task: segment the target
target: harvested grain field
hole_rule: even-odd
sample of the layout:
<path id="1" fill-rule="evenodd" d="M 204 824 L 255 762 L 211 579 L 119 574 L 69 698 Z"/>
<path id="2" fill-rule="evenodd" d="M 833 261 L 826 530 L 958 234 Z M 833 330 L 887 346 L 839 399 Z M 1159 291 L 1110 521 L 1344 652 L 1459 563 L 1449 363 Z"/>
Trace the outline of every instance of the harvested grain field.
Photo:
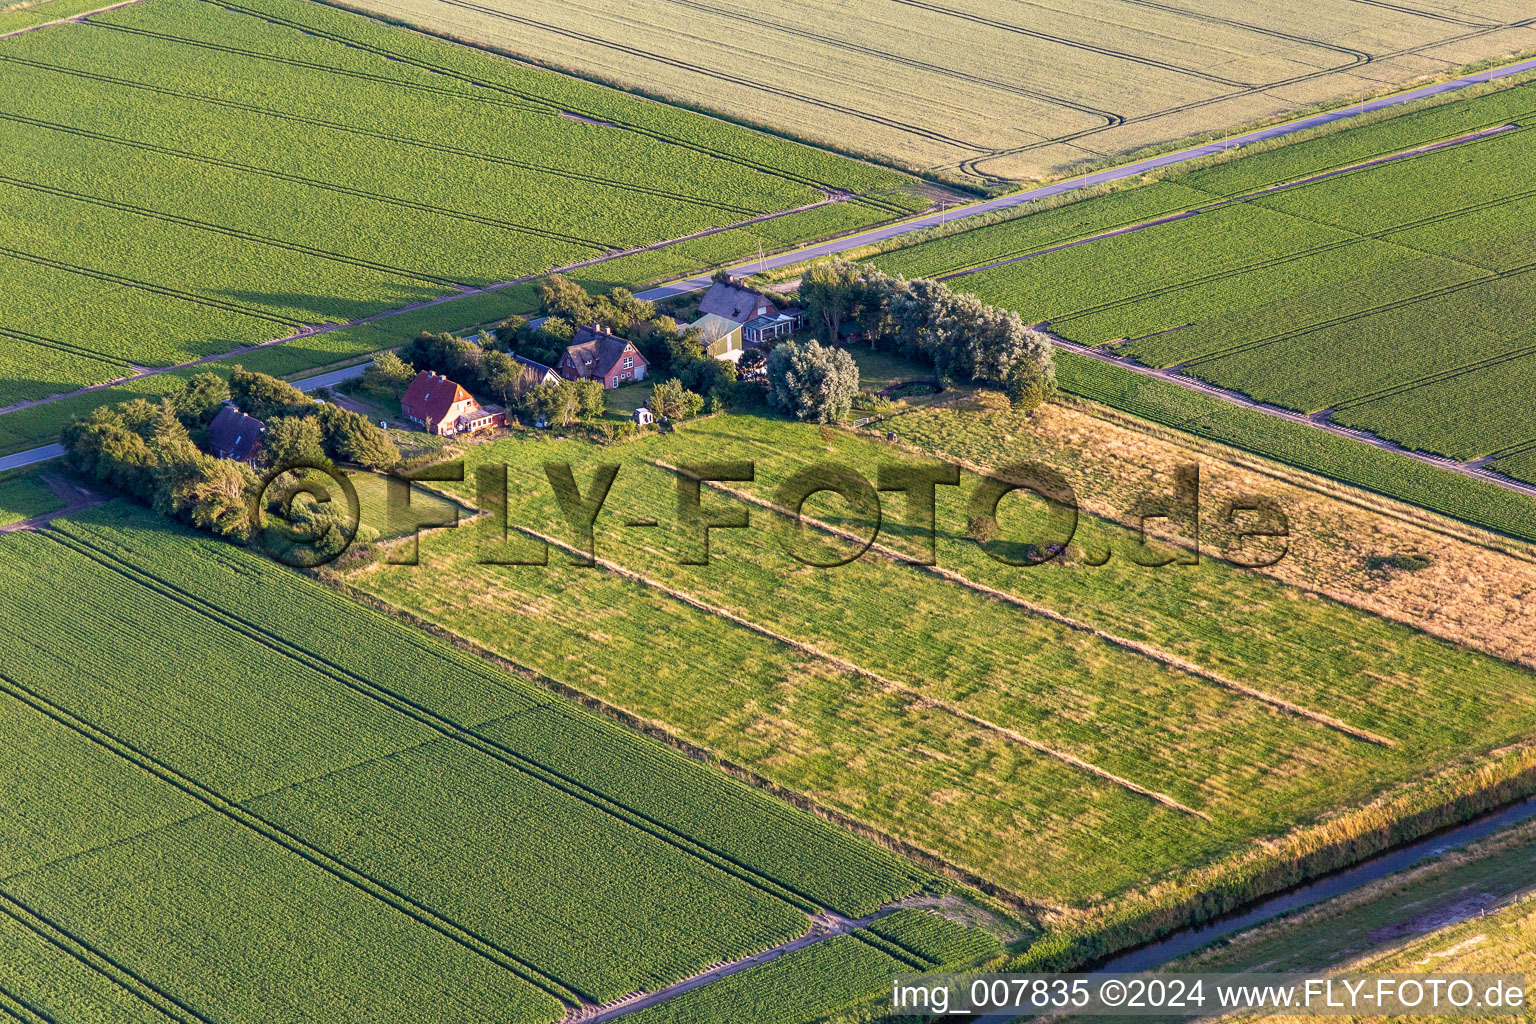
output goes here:
<path id="1" fill-rule="evenodd" d="M 980 179 L 1028 180 L 1051 176 L 1074 164 L 1281 115 L 1303 107 L 1391 87 L 1470 63 L 1536 47 L 1536 28 L 1528 6 L 1515 0 L 1433 0 L 1409 5 L 1330 0 L 1308 5 L 1259 5 L 1213 0 L 1169 4 L 1147 0 L 847 0 L 832 5 L 808 0 L 644 0 L 620 6 L 598 0 L 349 0 L 350 6 L 794 136 L 901 165 Z"/>

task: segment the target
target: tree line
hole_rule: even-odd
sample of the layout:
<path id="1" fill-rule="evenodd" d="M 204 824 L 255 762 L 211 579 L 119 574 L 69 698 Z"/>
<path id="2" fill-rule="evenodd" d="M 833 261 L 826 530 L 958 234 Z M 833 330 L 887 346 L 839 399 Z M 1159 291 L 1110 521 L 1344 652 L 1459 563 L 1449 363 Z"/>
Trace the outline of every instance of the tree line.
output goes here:
<path id="1" fill-rule="evenodd" d="M 213 372 L 198 373 L 156 402 L 140 398 L 97 409 L 65 426 L 61 438 L 69 464 L 84 476 L 109 485 L 158 511 L 213 533 L 243 542 L 252 538 L 251 504 L 258 482 L 257 472 L 245 464 L 209 454 L 208 427 L 226 402 L 265 422 L 258 468 L 278 468 L 302 462 L 317 465 L 346 462 L 382 470 L 397 463 L 401 455 L 389 436 L 359 415 L 313 399 L 280 379 L 236 367 L 228 382 Z"/>

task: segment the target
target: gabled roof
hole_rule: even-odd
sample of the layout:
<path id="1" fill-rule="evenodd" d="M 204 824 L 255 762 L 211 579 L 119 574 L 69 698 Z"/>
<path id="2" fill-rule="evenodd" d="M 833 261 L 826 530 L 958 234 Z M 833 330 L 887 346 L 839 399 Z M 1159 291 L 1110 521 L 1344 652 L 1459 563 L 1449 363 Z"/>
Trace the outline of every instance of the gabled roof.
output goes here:
<path id="1" fill-rule="evenodd" d="M 513 358 L 522 368 L 520 386 L 525 388 L 537 386 L 544 383 L 563 383 L 563 379 L 555 369 L 519 355 L 514 354 Z"/>
<path id="2" fill-rule="evenodd" d="M 422 371 L 411 383 L 402 399 L 402 411 L 426 422 L 439 422 L 447 417 L 452 406 L 461 401 L 473 401 L 472 396 L 461 386 L 450 379 L 430 371 Z"/>
<path id="3" fill-rule="evenodd" d="M 742 323 L 714 314 L 706 314 L 688 326 L 702 331 L 706 345 L 729 335 L 742 327 Z"/>
<path id="4" fill-rule="evenodd" d="M 716 282 L 701 300 L 699 305 L 700 315 L 712 315 L 731 320 L 738 324 L 743 324 L 761 315 L 777 315 L 780 311 L 774 302 L 760 293 L 735 284 Z"/>
<path id="5" fill-rule="evenodd" d="M 625 350 L 631 343 L 626 339 L 594 326 L 579 328 L 572 344 L 565 349 L 565 356 L 571 359 L 581 376 L 605 376 L 618 362 Z M 635 357 L 644 363 L 644 359 L 636 348 Z"/>
<path id="6" fill-rule="evenodd" d="M 209 425 L 209 444 L 217 456 L 248 462 L 259 445 L 265 426 L 263 422 L 242 412 L 232 404 L 225 404 Z"/>

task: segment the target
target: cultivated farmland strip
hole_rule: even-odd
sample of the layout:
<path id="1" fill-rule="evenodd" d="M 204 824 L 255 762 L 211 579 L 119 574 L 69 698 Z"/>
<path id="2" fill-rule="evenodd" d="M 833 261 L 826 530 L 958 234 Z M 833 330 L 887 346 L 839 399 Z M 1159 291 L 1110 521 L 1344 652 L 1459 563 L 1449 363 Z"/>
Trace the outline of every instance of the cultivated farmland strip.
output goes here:
<path id="1" fill-rule="evenodd" d="M 40 914 L 5 891 L 0 890 L 0 912 L 119 988 L 129 993 L 163 1017 L 179 1024 L 216 1024 L 174 995 L 158 987 L 108 955 Z M 0 688 L 9 691 L 8 680 L 0 675 Z"/>
<path id="2" fill-rule="evenodd" d="M 249 620 L 214 605 L 122 559 L 114 553 L 75 534 L 48 531 L 48 537 L 132 581 L 317 672 L 409 718 L 560 791 L 807 913 L 823 910 L 819 902 L 790 883 L 772 878 L 628 805 L 481 733 L 298 645 L 274 635 Z"/>
<path id="3" fill-rule="evenodd" d="M 134 288 L 155 294 L 239 314 L 290 328 L 302 327 L 302 322 L 277 316 L 249 306 L 151 283 L 76 264 L 72 264 L 0 245 L 0 253 L 23 261 L 121 286 Z"/>
<path id="4" fill-rule="evenodd" d="M 799 184 L 811 186 L 829 194 L 840 190 L 824 181 L 697 142 L 634 123 L 608 112 L 556 103 L 546 97 L 514 88 L 503 83 L 488 82 L 392 49 L 377 46 L 309 24 L 244 5 L 235 0 L 202 0 L 212 5 L 275 24 L 297 29 L 305 34 L 376 54 L 386 59 L 403 63 L 489 89 L 516 96 L 546 108 L 556 115 L 571 112 L 658 140 Z M 861 204 L 895 214 L 911 212 L 906 208 L 871 196 L 860 196 L 856 199 Z"/>
<path id="5" fill-rule="evenodd" d="M 23 1024 L 58 1024 L 57 1020 L 26 1001 L 0 984 L 0 1009 L 12 1019 Z"/>
<path id="6" fill-rule="evenodd" d="M 579 1004 L 586 996 L 558 979 L 383 882 L 364 873 L 278 825 L 250 811 L 171 766 L 69 711 L 7 676 L 0 674 L 0 690 L 183 792 L 223 816 L 275 843 L 335 878 L 384 903 L 570 1006 Z M 0 911 L 12 898 L 0 891 Z"/>
<path id="7" fill-rule="evenodd" d="M 29 126 L 138 150 L 175 157 L 212 166 L 278 179 L 309 187 L 438 215 L 584 246 L 602 252 L 617 249 L 613 244 L 476 213 L 437 206 L 402 197 L 380 193 L 195 152 L 30 117 L 13 112 L 0 111 L 0 118 Z"/>
<path id="8" fill-rule="evenodd" d="M 412 270 L 350 256 L 198 219 L 112 200 L 108 198 L 16 178 L 0 173 L 0 182 L 21 188 L 192 228 L 215 232 L 239 239 L 329 261 L 404 277 L 447 287 L 462 287 L 463 283 L 424 271 Z"/>
<path id="9" fill-rule="evenodd" d="M 110 85 L 141 90 L 161 95 L 362 136 L 388 142 L 534 172 L 573 181 L 599 185 L 744 216 L 752 216 L 763 211 L 728 203 L 672 192 L 666 190 L 477 151 L 443 143 L 380 131 L 353 124 L 305 115 L 195 92 L 186 92 L 152 84 L 0 53 L 0 60 L 42 70 L 86 79 Z"/>

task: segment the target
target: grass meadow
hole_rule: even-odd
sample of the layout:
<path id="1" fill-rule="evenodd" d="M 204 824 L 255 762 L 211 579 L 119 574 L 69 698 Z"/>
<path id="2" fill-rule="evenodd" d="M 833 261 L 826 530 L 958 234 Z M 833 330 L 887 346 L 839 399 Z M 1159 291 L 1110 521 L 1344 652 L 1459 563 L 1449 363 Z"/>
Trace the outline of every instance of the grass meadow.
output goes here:
<path id="1" fill-rule="evenodd" d="M 1118 556 L 1105 564 L 1013 568 L 995 562 L 964 537 L 971 486 L 940 489 L 937 557 L 950 576 L 903 564 L 878 551 L 839 569 L 810 568 L 785 553 L 779 532 L 788 520 L 762 505 L 751 508 L 753 531 L 715 531 L 710 566 L 679 565 L 698 545 L 675 530 L 678 483 L 668 464 L 753 459 L 756 483 L 731 485 L 771 502 L 778 484 L 807 463 L 832 462 L 863 468 L 916 461 L 910 453 L 867 437 L 755 417 L 717 416 L 610 450 L 579 441 L 497 441 L 465 452 L 470 480 L 479 464 L 509 462 L 509 523 L 549 537 L 570 538 L 541 467 L 548 461 L 570 462 L 583 488 L 599 462 L 621 466 L 597 530 L 600 568 L 578 568 L 556 547 L 542 566 L 489 564 L 542 559 L 546 550 L 526 532 L 446 531 L 424 537 L 420 569 L 376 565 L 347 576 L 347 583 L 567 686 L 583 690 L 855 823 L 1037 904 L 1085 907 L 1143 888 L 1170 873 L 1211 864 L 1415 777 L 1522 739 L 1536 710 L 1536 680 L 1528 671 L 1222 562 L 1154 570 Z M 1119 526 L 1086 515 L 1075 545 L 1087 551 L 1127 542 Z M 917 554 L 920 540 L 901 524 L 899 499 L 890 498 L 883 544 Z M 813 560 L 828 560 L 849 545 L 814 531 L 796 541 Z M 715 512 L 744 507 L 737 497 L 706 489 L 705 504 Z M 992 463 L 991 453 L 935 445 L 933 454 Z M 1035 522 L 1023 504 L 1003 517 L 1005 534 Z M 821 496 L 807 511 L 840 522 L 837 500 Z M 442 485 L 462 500 L 476 501 L 474 484 Z M 638 519 L 657 519 L 662 528 L 622 527 Z"/>

